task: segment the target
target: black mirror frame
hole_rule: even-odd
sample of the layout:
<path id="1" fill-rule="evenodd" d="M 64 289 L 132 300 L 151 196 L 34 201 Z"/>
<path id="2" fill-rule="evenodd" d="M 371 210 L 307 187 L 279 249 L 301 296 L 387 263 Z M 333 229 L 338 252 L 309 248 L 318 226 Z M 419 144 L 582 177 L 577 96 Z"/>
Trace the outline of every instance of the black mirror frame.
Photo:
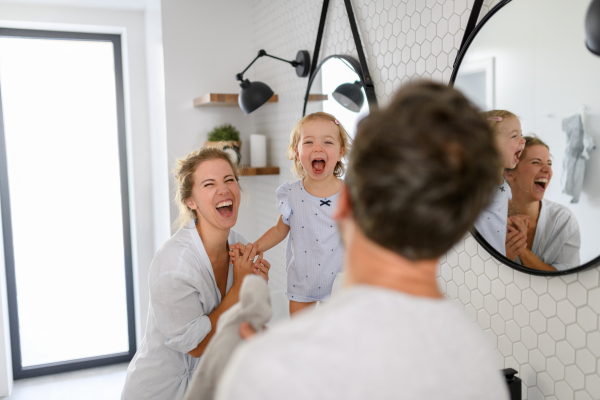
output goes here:
<path id="1" fill-rule="evenodd" d="M 531 275 L 548 276 L 560 276 L 580 272 L 600 265 L 600 256 L 599 256 L 584 264 L 569 270 L 561 271 L 542 271 L 529 268 L 510 260 L 504 256 L 489 244 L 477 230 L 474 226 L 470 232 L 477 242 L 493 257 L 498 261 L 514 269 Z M 502 0 L 488 12 L 474 28 L 462 43 L 453 66 L 453 72 L 450 79 L 449 86 L 453 87 L 461 64 L 470 46 L 479 32 L 490 19 L 501 9 L 513 0 Z"/>
<path id="2" fill-rule="evenodd" d="M 315 46 L 312 58 L 312 63 L 307 87 L 305 96 L 302 116 L 304 117 L 306 113 L 306 107 L 308 100 L 310 88 L 317 73 L 323 64 L 329 59 L 335 57 L 345 60 L 352 65 L 353 68 L 360 78 L 370 108 L 377 108 L 378 104 L 373 83 L 369 72 L 355 19 L 354 14 L 350 0 L 344 0 L 344 2 L 348 17 L 350 26 L 358 55 L 359 61 L 349 56 L 343 55 L 336 55 L 328 56 L 317 65 L 323 34 L 326 19 L 329 0 L 324 0 L 320 20 Z"/>

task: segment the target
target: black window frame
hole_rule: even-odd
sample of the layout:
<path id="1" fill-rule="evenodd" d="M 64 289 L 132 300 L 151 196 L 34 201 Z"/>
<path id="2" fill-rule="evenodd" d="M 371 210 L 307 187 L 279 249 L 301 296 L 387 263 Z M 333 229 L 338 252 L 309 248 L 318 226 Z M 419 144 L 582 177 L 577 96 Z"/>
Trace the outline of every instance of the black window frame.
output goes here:
<path id="1" fill-rule="evenodd" d="M 2 101 L 0 81 L 0 193 L 6 276 L 13 373 L 14 380 L 78 370 L 127 362 L 132 359 L 136 351 L 136 337 L 135 326 L 131 228 L 126 140 L 125 113 L 121 35 L 117 34 L 105 34 L 4 28 L 0 28 L 0 37 L 111 42 L 113 46 L 116 94 L 121 198 L 124 246 L 124 257 L 129 350 L 127 352 L 25 367 L 22 366 L 18 313 L 10 199 Z"/>

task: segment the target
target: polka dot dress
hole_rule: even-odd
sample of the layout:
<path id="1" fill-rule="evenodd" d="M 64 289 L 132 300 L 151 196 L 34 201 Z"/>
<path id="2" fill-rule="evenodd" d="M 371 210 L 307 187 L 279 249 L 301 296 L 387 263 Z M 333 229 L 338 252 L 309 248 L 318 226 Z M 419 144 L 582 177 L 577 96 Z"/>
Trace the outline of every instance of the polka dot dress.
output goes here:
<path id="1" fill-rule="evenodd" d="M 290 226 L 290 234 L 286 253 L 287 271 L 287 296 L 289 300 L 300 302 L 310 302 L 329 299 L 333 282 L 337 274 L 342 270 L 344 252 L 336 225 L 332 217 L 337 201 L 338 193 L 328 198 L 321 198 L 310 195 L 304 188 L 301 180 L 291 184 L 285 183 L 276 190 L 277 207 L 281 214 L 283 222 Z"/>
<path id="2" fill-rule="evenodd" d="M 481 212 L 474 225 L 477 230 L 485 239 L 492 246 L 503 255 L 506 255 L 506 249 L 505 245 L 507 230 L 508 202 L 512 197 L 512 193 L 510 187 L 505 180 L 502 184 L 496 187 L 492 200 L 488 207 Z"/>

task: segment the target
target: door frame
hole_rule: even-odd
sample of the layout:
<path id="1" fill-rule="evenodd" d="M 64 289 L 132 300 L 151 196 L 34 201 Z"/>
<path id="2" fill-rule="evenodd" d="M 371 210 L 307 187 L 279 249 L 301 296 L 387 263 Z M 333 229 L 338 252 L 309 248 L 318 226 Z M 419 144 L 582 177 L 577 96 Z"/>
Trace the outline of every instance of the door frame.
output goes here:
<path id="1" fill-rule="evenodd" d="M 10 332 L 13 372 L 14 380 L 127 362 L 133 358 L 136 350 L 136 338 L 135 327 L 131 227 L 127 161 L 125 113 L 121 35 L 117 34 L 104 34 L 5 28 L 0 28 L 0 37 L 92 41 L 112 42 L 113 47 L 116 93 L 121 200 L 123 231 L 127 318 L 129 350 L 127 352 L 25 367 L 22 364 L 18 312 L 11 212 L 4 124 L 0 81 L 0 196 L 1 200 L 0 209 L 2 221 Z"/>

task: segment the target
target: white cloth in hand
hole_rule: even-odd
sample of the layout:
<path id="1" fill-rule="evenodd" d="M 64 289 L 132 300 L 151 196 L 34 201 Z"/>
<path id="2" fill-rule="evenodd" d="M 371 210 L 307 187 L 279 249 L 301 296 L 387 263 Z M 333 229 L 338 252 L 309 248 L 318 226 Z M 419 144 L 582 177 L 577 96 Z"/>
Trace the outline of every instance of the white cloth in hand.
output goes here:
<path id="1" fill-rule="evenodd" d="M 258 332 L 271 317 L 272 313 L 267 282 L 262 278 L 256 275 L 248 275 L 244 278 L 240 292 L 240 300 L 228 310 L 221 315 L 218 321 L 216 331 L 203 354 L 199 365 L 187 391 L 184 400 L 209 400 L 213 399 L 216 386 L 229 359 L 236 347 L 242 340 L 240 334 L 239 327 L 242 322 L 247 322 Z"/>

